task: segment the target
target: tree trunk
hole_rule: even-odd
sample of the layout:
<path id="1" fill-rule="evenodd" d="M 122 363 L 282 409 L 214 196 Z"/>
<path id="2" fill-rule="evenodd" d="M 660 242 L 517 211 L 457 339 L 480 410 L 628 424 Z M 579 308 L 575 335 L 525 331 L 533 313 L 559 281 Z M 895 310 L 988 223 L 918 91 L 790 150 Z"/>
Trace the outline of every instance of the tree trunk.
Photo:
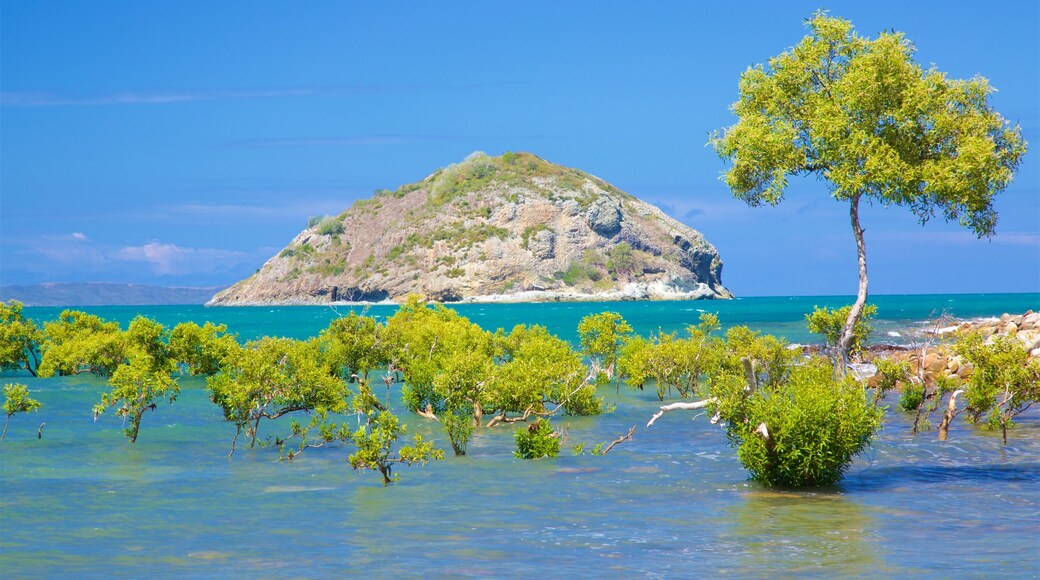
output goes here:
<path id="1" fill-rule="evenodd" d="M 230 461 L 234 453 L 237 440 L 241 431 L 241 425 L 238 425 L 236 429 L 236 433 L 232 441 L 231 449 L 229 453 L 228 458 Z"/>
<path id="2" fill-rule="evenodd" d="M 956 412 L 956 398 L 965 391 L 958 389 L 952 393 L 948 402 L 948 406 L 945 412 L 939 428 L 938 438 L 940 441 L 944 441 L 948 439 L 948 431 Z"/>
<path id="3" fill-rule="evenodd" d="M 135 443 L 139 433 L 140 424 L 144 410 L 142 409 L 135 414 L 131 421 L 130 438 L 130 443 Z"/>
<path id="4" fill-rule="evenodd" d="M 33 377 L 37 377 L 37 370 L 39 366 L 39 361 L 36 353 L 34 349 L 30 347 L 29 349 L 29 355 L 32 360 L 30 361 L 29 357 L 26 357 L 25 364 L 26 369 Z"/>
<path id="5" fill-rule="evenodd" d="M 258 434 L 258 429 L 260 420 L 263 416 L 258 416 L 255 422 L 252 426 L 251 432 L 250 447 L 251 449 L 254 448 L 256 439 Z"/>
<path id="6" fill-rule="evenodd" d="M 4 440 L 6 436 L 6 432 L 8 427 L 11 414 L 7 414 L 4 426 L 2 435 L 0 435 L 0 441 Z"/>
<path id="7" fill-rule="evenodd" d="M 859 282 L 857 297 L 850 311 L 840 338 L 838 344 L 839 353 L 842 359 L 843 367 L 848 365 L 849 358 L 849 352 L 854 336 L 854 327 L 860 318 L 867 299 L 868 280 L 864 236 L 864 231 L 860 225 L 858 208 L 861 195 L 857 194 L 850 201 L 850 216 L 853 232 L 856 240 L 858 256 Z"/>

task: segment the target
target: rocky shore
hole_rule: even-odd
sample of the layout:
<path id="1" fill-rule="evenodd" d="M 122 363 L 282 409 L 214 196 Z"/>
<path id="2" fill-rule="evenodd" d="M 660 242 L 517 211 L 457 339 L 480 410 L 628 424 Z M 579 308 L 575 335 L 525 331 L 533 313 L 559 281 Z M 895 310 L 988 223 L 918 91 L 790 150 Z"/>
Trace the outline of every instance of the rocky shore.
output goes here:
<path id="1" fill-rule="evenodd" d="M 880 358 L 908 362 L 912 369 L 918 370 L 926 384 L 933 384 L 937 375 L 965 380 L 970 377 L 973 369 L 970 364 L 952 352 L 949 345 L 957 334 L 977 332 L 986 337 L 987 344 L 1002 336 L 1011 336 L 1020 341 L 1033 358 L 1040 357 L 1040 313 L 1030 310 L 1021 315 L 1003 314 L 999 317 L 971 320 L 925 330 L 908 346 L 878 345 L 871 346 L 864 355 L 864 362 L 871 366 L 873 361 Z M 879 380 L 879 375 L 874 374 L 871 380 Z"/>

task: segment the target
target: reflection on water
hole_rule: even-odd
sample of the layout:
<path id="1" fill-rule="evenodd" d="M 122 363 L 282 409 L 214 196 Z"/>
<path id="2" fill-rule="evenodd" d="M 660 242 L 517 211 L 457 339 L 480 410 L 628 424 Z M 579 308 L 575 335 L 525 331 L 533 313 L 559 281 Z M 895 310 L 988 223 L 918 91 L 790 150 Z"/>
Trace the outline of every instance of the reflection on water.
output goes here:
<path id="1" fill-rule="evenodd" d="M 778 570 L 793 574 L 820 573 L 847 576 L 861 576 L 881 573 L 884 561 L 880 559 L 876 523 L 856 501 L 836 492 L 785 492 L 754 490 L 746 493 L 728 510 L 729 530 L 720 539 L 731 542 L 736 556 L 732 571 L 744 575 L 763 576 Z"/>

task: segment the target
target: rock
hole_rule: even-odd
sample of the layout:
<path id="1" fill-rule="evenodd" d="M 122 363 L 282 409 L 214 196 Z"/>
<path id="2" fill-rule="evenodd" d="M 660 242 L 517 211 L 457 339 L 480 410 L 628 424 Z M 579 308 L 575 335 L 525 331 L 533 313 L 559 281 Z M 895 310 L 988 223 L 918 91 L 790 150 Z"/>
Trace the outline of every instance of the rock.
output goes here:
<path id="1" fill-rule="evenodd" d="M 1030 356 L 1036 358 L 1036 357 L 1040 357 L 1040 348 L 1035 348 L 1031 351 L 1030 352 Z"/>
<path id="2" fill-rule="evenodd" d="M 616 201 L 604 196 L 599 198 L 590 208 L 587 214 L 587 221 L 589 226 L 593 231 L 606 238 L 610 238 L 617 234 L 621 229 L 622 214 L 619 205 Z"/>
<path id="3" fill-rule="evenodd" d="M 461 163 L 440 169 L 421 181 L 359 201 L 336 217 L 331 228 L 319 225 L 305 229 L 252 276 L 215 295 L 210 305 L 289 304 L 397 300 L 413 292 L 438 301 L 614 300 L 732 298 L 721 279 L 722 259 L 704 236 L 656 208 L 582 171 L 554 165 L 526 152 L 495 157 L 475 153 Z M 605 266 L 621 240 L 630 244 L 635 263 L 627 273 L 612 275 Z"/>
<path id="4" fill-rule="evenodd" d="M 1014 322 L 1008 322 L 1004 329 L 1004 333 L 1013 336 L 1018 333 L 1018 325 Z"/>
<path id="5" fill-rule="evenodd" d="M 555 234 L 548 230 L 541 230 L 529 239 L 529 249 L 534 255 L 543 260 L 554 258 L 555 238 Z"/>
<path id="6" fill-rule="evenodd" d="M 1021 329 L 1031 330 L 1040 328 L 1040 313 L 1036 313 L 1029 311 L 1023 316 L 1022 321 L 1019 327 Z"/>
<path id="7" fill-rule="evenodd" d="M 928 372 L 934 373 L 938 373 L 946 368 L 946 360 L 941 354 L 935 353 L 929 353 L 925 360 L 925 367 Z"/>

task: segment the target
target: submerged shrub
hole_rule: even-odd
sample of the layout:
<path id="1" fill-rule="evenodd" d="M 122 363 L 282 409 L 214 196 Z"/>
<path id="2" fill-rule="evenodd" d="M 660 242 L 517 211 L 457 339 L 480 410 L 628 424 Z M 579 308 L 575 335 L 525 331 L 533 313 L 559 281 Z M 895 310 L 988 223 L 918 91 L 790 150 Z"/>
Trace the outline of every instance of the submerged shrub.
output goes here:
<path id="1" fill-rule="evenodd" d="M 523 459 L 535 459 L 543 457 L 556 457 L 560 450 L 560 442 L 559 433 L 554 431 L 548 419 L 539 419 L 528 426 L 518 429 L 514 436 L 517 448 L 514 453 L 515 457 Z"/>
<path id="2" fill-rule="evenodd" d="M 824 359 L 819 358 L 791 369 L 782 380 L 773 381 L 759 389 L 748 392 L 732 374 L 717 392 L 717 410 L 727 422 L 727 431 L 732 443 L 738 447 L 738 457 L 753 479 L 772 486 L 807 487 L 831 485 L 840 481 L 855 455 L 863 450 L 880 426 L 883 412 L 878 406 L 876 397 L 870 400 L 862 384 L 850 377 L 836 379 L 833 367 Z"/>
<path id="3" fill-rule="evenodd" d="M 3 387 L 4 401 L 1 408 L 6 416 L 2 434 L 0 434 L 0 442 L 5 439 L 7 429 L 11 416 L 20 413 L 36 412 L 42 405 L 40 402 L 30 397 L 27 386 L 23 384 L 8 384 Z"/>
<path id="4" fill-rule="evenodd" d="M 1014 418 L 1040 399 L 1040 361 L 1030 357 L 1029 352 L 1018 339 L 1010 336 L 999 336 L 989 343 L 977 332 L 961 338 L 956 345 L 956 350 L 974 369 L 966 384 L 967 420 L 973 422 L 986 421 L 982 424 L 987 428 L 1001 431 L 1003 444 L 1007 443 L 1007 430 L 1014 426 Z"/>

